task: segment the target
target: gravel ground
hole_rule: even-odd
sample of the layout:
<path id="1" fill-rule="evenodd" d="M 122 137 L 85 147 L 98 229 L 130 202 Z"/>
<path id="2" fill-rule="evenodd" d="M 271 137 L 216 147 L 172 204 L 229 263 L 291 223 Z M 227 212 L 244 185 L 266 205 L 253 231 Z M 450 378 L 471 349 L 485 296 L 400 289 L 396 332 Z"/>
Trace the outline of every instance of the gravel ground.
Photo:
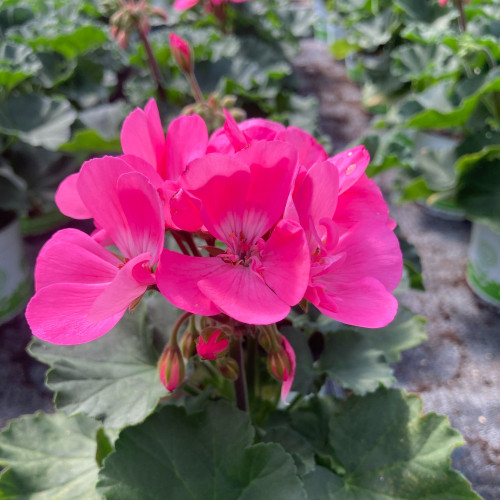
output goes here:
<path id="1" fill-rule="evenodd" d="M 487 500 L 498 500 L 500 496 L 500 334 L 500 313 L 483 303 L 472 294 L 464 280 L 464 276 L 470 227 L 469 223 L 444 221 L 429 215 L 421 208 L 414 205 L 392 206 L 392 215 L 398 222 L 404 234 L 417 248 L 422 259 L 426 292 L 407 291 L 399 299 L 415 312 L 428 318 L 427 328 L 429 340 L 420 346 L 404 353 L 402 361 L 396 366 L 397 385 L 422 396 L 425 410 L 447 414 L 453 426 L 463 434 L 467 444 L 453 452 L 453 466 L 464 474 L 472 483 L 475 490 Z M 301 76 L 303 92 L 314 92 L 320 99 L 322 131 L 332 137 L 332 143 L 337 151 L 368 127 L 369 116 L 359 107 L 360 94 L 358 88 L 347 80 L 343 65 L 331 60 L 325 46 L 318 42 L 307 40 L 295 64 Z M 29 332 L 22 314 L 21 315 L 0 327 L 1 348 L 0 356 L 0 427 L 4 426 L 9 419 L 38 410 L 50 411 L 52 407 L 52 395 L 43 385 L 45 367 L 28 356 L 24 350 L 29 340 Z M 45 238 L 39 237 L 27 240 L 28 258 L 32 263 Z M 388 184 L 387 177 L 382 183 Z"/>

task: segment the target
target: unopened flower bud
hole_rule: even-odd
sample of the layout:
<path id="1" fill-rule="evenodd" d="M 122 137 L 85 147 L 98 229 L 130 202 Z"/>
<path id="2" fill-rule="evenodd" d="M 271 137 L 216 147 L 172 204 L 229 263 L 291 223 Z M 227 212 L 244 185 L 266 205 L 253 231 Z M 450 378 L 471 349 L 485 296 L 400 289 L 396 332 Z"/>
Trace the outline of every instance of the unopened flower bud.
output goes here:
<path id="1" fill-rule="evenodd" d="M 237 380 L 239 376 L 239 370 L 237 362 L 232 358 L 228 357 L 224 357 L 217 360 L 217 367 L 224 378 L 229 379 L 227 380 L 233 381 Z"/>
<path id="2" fill-rule="evenodd" d="M 198 337 L 198 333 L 193 333 L 188 330 L 184 334 L 180 342 L 180 347 L 182 354 L 185 359 L 188 359 L 197 353 L 196 344 Z"/>
<path id="3" fill-rule="evenodd" d="M 258 341 L 262 348 L 268 353 L 273 352 L 278 352 L 281 348 L 281 337 L 275 326 L 271 325 L 264 325 L 260 328 L 260 332 L 258 337 Z"/>
<path id="4" fill-rule="evenodd" d="M 287 380 L 290 376 L 292 372 L 292 363 L 288 354 L 284 348 L 276 352 L 271 352 L 268 354 L 267 361 L 268 368 L 271 374 L 278 380 L 283 382 Z"/>
<path id="5" fill-rule="evenodd" d="M 220 329 L 210 328 L 206 328 L 201 334 L 198 339 L 197 346 L 197 352 L 202 358 L 213 361 L 227 353 L 229 345 L 229 340 Z"/>
<path id="6" fill-rule="evenodd" d="M 192 51 L 190 45 L 183 39 L 177 35 L 171 32 L 170 37 L 170 47 L 174 58 L 176 63 L 183 72 L 187 73 L 191 73 L 193 69 L 193 62 Z"/>
<path id="7" fill-rule="evenodd" d="M 160 357 L 157 365 L 160 378 L 163 384 L 169 392 L 173 391 L 184 381 L 185 375 L 185 369 L 181 351 L 177 345 L 174 346 L 168 345 L 165 349 L 161 357 Z"/>

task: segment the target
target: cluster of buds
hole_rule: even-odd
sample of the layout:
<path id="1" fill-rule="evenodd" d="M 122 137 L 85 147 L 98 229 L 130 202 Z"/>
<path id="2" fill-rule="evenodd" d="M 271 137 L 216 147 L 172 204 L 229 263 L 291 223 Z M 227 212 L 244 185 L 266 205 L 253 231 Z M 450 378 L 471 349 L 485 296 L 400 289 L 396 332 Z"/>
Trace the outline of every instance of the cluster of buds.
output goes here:
<path id="1" fill-rule="evenodd" d="M 267 352 L 267 366 L 270 373 L 277 380 L 283 382 L 281 394 L 282 399 L 285 400 L 291 387 L 294 377 L 296 364 L 294 351 L 288 341 L 279 332 L 275 324 L 265 325 L 260 327 L 261 330 L 258 339 L 260 345 Z"/>
<path id="2" fill-rule="evenodd" d="M 186 105 L 181 112 L 182 115 L 190 115 L 197 114 L 203 117 L 207 125 L 208 130 L 213 131 L 223 126 L 226 120 L 225 109 L 238 123 L 246 118 L 246 114 L 244 110 L 235 106 L 236 100 L 236 96 L 230 95 L 226 95 L 221 97 L 216 93 L 211 93 L 206 101 L 193 103 L 195 104 Z"/>
<path id="3" fill-rule="evenodd" d="M 170 46 L 172 55 L 177 65 L 185 75 L 191 85 L 196 102 L 185 107 L 180 114 L 185 115 L 192 115 L 196 114 L 202 117 L 206 123 L 208 130 L 213 131 L 222 126 L 226 119 L 224 112 L 225 109 L 238 123 L 246 118 L 246 114 L 244 110 L 235 106 L 236 102 L 236 97 L 232 95 L 219 96 L 217 93 L 211 93 L 205 101 L 194 74 L 194 60 L 193 51 L 188 42 L 179 36 L 172 33 L 170 36 Z"/>
<path id="4" fill-rule="evenodd" d="M 106 0 L 102 5 L 102 9 L 104 14 L 110 17 L 109 23 L 112 37 L 116 39 L 121 48 L 125 49 L 128 45 L 131 33 L 136 30 L 142 35 L 147 35 L 151 29 L 150 22 L 150 17 L 155 17 L 167 20 L 167 14 L 160 8 L 150 6 L 146 0 Z"/>

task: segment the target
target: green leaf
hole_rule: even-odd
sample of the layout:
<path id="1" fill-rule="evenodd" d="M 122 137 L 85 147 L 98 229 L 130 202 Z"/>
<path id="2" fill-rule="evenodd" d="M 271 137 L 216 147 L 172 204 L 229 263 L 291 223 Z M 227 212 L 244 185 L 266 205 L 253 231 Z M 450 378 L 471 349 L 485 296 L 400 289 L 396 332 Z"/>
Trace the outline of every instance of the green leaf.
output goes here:
<path id="1" fill-rule="evenodd" d="M 167 406 L 141 424 L 123 431 L 116 443 L 116 451 L 107 458 L 98 483 L 99 491 L 109 500 L 142 500 L 166 498 L 179 499 L 192 499 L 251 500 L 255 499 L 270 500 L 302 500 L 306 498 L 291 456 L 275 443 L 253 445 L 254 433 L 248 415 L 236 409 L 227 403 L 220 401 L 209 405 L 204 412 L 189 414 L 182 408 Z"/>
<path id="2" fill-rule="evenodd" d="M 146 304 L 141 303 L 137 309 L 127 314 L 113 330 L 102 337 L 87 344 L 71 346 L 58 346 L 46 343 L 36 339 L 29 345 L 29 352 L 38 360 L 51 366 L 47 374 L 47 386 L 56 393 L 55 399 L 56 407 L 69 415 L 82 412 L 101 421 L 108 427 L 119 428 L 141 421 L 154 410 L 160 398 L 167 394 L 158 377 L 156 366 L 159 354 L 152 342 L 152 328 L 147 319 Z M 142 302 L 151 302 L 151 298 L 145 298 Z"/>
<path id="3" fill-rule="evenodd" d="M 99 424 L 90 418 L 80 415 L 70 418 L 58 413 L 51 415 L 38 413 L 12 420 L 0 436 L 0 462 L 7 467 L 0 476 L 0 499 L 67 500 L 100 500 L 95 488 L 97 480 L 98 470 L 96 459 L 96 436 Z"/>
<path id="4" fill-rule="evenodd" d="M 58 52 L 52 51 L 47 52 L 38 52 L 36 57 L 41 61 L 43 66 L 37 75 L 43 86 L 48 89 L 55 87 L 66 80 L 71 77 L 77 65 L 76 60 L 68 60 Z"/>
<path id="5" fill-rule="evenodd" d="M 481 500 L 472 490 L 467 480 L 458 473 L 450 469 L 450 454 L 455 447 L 464 443 L 459 433 L 450 427 L 446 417 L 430 413 L 422 417 L 422 402 L 418 396 L 408 395 L 402 391 L 381 389 L 375 393 L 362 397 L 350 397 L 337 404 L 329 423 L 329 442 L 336 452 L 336 458 L 346 470 L 342 473 L 336 473 L 326 468 L 318 468 L 304 478 L 309 500 L 379 500 L 384 499 L 403 500 Z"/>
<path id="6" fill-rule="evenodd" d="M 24 80 L 34 75 L 41 68 L 42 64 L 30 48 L 24 45 L 15 44 L 10 42 L 0 45 L 0 88 L 5 88 L 8 92 L 19 83 Z"/>
<path id="7" fill-rule="evenodd" d="M 48 149 L 54 150 L 69 139 L 70 133 L 70 127 L 76 117 L 76 113 L 67 100 L 61 98 L 55 99 L 34 94 L 22 94 L 8 99 L 0 104 L 0 132 L 14 136 L 33 146 L 42 146 Z"/>
<path id="8" fill-rule="evenodd" d="M 422 325 L 426 322 L 422 317 L 416 316 L 401 306 L 396 317 L 387 327 L 377 329 L 355 328 L 350 328 L 343 326 L 335 321 L 316 323 L 319 330 L 329 334 L 326 339 L 325 348 L 319 362 L 319 369 L 346 388 L 353 390 L 356 394 L 363 394 L 376 390 L 380 384 L 391 385 L 393 380 L 392 370 L 389 365 L 398 361 L 402 351 L 417 345 L 427 338 Z M 314 328 L 315 323 L 311 323 L 310 329 Z"/>
<path id="9" fill-rule="evenodd" d="M 357 394 L 364 394 L 377 389 L 380 384 L 390 386 L 393 381 L 392 371 L 382 351 L 373 347 L 362 333 L 351 330 L 340 330 L 328 336 L 326 340 L 325 349 L 320 361 L 319 367 L 343 387 L 351 389 Z"/>
<path id="10" fill-rule="evenodd" d="M 478 153 L 463 156 L 457 163 L 457 169 L 459 173 L 457 192 L 457 204 L 464 209 L 468 217 L 478 222 L 488 225 L 495 231 L 500 231 L 500 145 L 486 147 Z"/>

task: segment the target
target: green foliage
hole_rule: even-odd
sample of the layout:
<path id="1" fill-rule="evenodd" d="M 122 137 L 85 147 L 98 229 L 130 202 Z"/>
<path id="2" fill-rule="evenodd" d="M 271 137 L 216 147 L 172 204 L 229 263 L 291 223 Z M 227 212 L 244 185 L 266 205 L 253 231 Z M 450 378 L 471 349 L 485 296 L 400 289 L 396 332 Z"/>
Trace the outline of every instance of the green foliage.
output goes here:
<path id="1" fill-rule="evenodd" d="M 108 457 L 100 476 L 98 489 L 108 500 L 157 499 L 165 497 L 203 499 L 209 498 L 225 500 L 234 499 L 248 500 L 258 498 L 265 500 L 305 500 L 306 498 L 291 457 L 276 443 L 254 444 L 254 431 L 247 414 L 239 411 L 227 403 L 222 402 L 212 403 L 201 413 L 187 414 L 183 408 L 167 406 L 138 426 L 129 428 L 122 432 L 116 444 L 116 451 Z"/>
<path id="2" fill-rule="evenodd" d="M 47 372 L 47 386 L 56 393 L 55 399 L 56 407 L 69 415 L 82 412 L 103 422 L 107 427 L 120 428 L 141 421 L 155 409 L 160 399 L 166 395 L 166 391 L 159 379 L 156 364 L 160 354 L 153 345 L 153 332 L 146 304 L 142 304 L 135 311 L 126 315 L 114 329 L 101 338 L 87 344 L 72 346 L 58 346 L 35 339 L 30 345 L 29 350 L 32 355 L 52 368 Z M 160 301 L 144 299 L 150 307 L 167 307 L 162 296 Z M 169 324 L 164 322 L 163 329 Z"/>
<path id="3" fill-rule="evenodd" d="M 0 434 L 0 463 L 6 466 L 0 476 L 0 499 L 4 500 L 17 498 L 43 500 L 96 500 L 100 498 L 95 489 L 97 480 L 98 468 L 95 458 L 96 452 L 96 436 L 99 426 L 95 421 L 87 417 L 80 415 L 70 419 L 59 413 L 49 415 L 38 413 L 12 420 L 6 429 Z"/>

